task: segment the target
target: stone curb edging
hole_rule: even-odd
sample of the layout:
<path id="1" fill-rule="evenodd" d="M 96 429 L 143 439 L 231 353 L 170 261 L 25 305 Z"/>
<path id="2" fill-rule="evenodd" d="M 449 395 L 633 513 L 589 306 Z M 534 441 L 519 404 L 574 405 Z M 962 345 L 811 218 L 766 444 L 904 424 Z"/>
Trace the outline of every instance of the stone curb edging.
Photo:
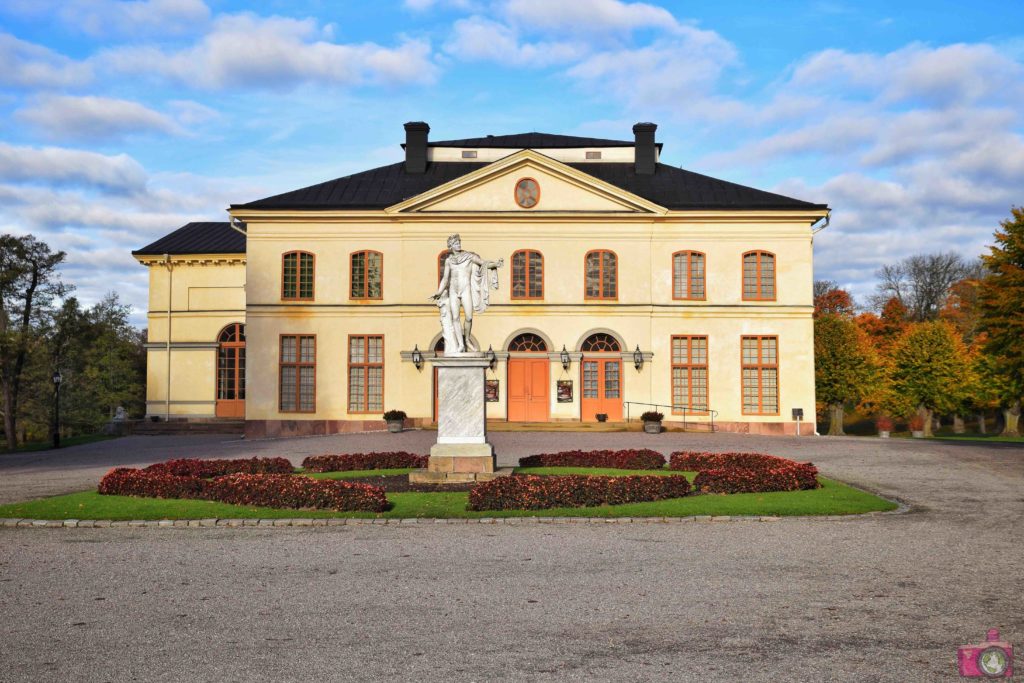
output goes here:
<path id="1" fill-rule="evenodd" d="M 376 525 L 405 526 L 492 524 L 513 526 L 535 524 L 611 524 L 721 522 L 775 522 L 787 520 L 840 521 L 906 513 L 910 508 L 900 501 L 899 509 L 891 511 L 877 511 L 854 515 L 798 516 L 713 516 L 705 515 L 682 517 L 501 517 L 468 519 L 464 518 L 405 518 L 397 519 L 375 518 L 300 518 L 256 519 L 252 518 L 169 520 L 82 520 L 76 519 L 50 520 L 11 518 L 0 518 L 0 527 L 9 528 L 251 528 L 366 526 Z"/>

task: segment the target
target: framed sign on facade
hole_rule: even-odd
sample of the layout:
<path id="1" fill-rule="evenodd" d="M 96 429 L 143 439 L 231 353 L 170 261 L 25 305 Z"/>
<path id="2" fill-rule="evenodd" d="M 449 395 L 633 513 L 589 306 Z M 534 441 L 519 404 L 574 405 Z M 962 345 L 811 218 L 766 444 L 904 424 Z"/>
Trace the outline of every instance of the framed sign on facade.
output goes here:
<path id="1" fill-rule="evenodd" d="M 487 379 L 485 382 L 485 402 L 498 402 L 499 398 L 499 379 Z"/>
<path id="2" fill-rule="evenodd" d="M 573 382 L 571 379 L 557 380 L 557 402 L 562 403 L 571 403 L 573 400 Z"/>

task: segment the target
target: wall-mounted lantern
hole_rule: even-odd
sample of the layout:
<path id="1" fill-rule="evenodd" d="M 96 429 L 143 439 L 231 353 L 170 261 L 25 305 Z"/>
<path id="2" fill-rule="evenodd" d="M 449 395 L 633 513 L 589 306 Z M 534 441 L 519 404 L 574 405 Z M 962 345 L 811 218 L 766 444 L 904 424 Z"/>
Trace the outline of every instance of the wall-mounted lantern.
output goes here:
<path id="1" fill-rule="evenodd" d="M 634 364 L 636 370 L 640 371 L 644 363 L 643 354 L 640 349 L 638 344 L 633 354 Z"/>
<path id="2" fill-rule="evenodd" d="M 419 370 L 422 368 L 424 361 L 423 355 L 418 348 L 418 344 L 414 347 L 414 351 L 412 353 L 412 361 L 416 369 Z"/>
<path id="3" fill-rule="evenodd" d="M 571 360 L 569 353 L 568 353 L 565 345 L 563 343 L 563 348 L 560 353 L 560 360 L 564 371 L 568 370 Z"/>
<path id="4" fill-rule="evenodd" d="M 497 359 L 495 352 L 493 350 L 493 346 L 489 344 L 489 348 L 487 354 L 487 358 L 489 362 L 490 369 L 493 371 L 495 367 Z"/>

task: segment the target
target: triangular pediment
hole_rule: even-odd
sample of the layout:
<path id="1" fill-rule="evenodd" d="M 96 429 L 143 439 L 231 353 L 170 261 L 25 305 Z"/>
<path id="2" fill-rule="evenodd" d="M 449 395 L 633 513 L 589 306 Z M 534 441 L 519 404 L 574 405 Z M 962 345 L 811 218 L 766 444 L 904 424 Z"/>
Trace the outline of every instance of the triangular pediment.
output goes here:
<path id="1" fill-rule="evenodd" d="M 645 199 L 532 150 L 523 150 L 388 208 L 387 213 L 568 213 L 665 213 L 666 209 Z M 539 191 L 536 205 L 530 208 L 521 207 L 516 200 L 516 185 L 524 178 L 533 179 Z"/>

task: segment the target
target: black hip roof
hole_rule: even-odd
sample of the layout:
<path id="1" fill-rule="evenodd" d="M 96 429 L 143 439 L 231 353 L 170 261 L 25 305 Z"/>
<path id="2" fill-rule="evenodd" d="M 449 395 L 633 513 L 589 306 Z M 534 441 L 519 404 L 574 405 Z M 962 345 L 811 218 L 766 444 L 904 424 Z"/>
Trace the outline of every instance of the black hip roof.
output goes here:
<path id="1" fill-rule="evenodd" d="M 133 255 L 164 255 L 246 253 L 246 235 L 232 228 L 228 222 L 190 222 L 171 233 L 140 249 L 132 252 Z"/>
<path id="2" fill-rule="evenodd" d="M 627 141 L 534 132 L 524 133 L 504 135 L 489 135 L 482 137 L 427 142 L 429 147 L 514 148 L 546 149 L 555 148 L 604 147 L 634 147 L 635 141 Z"/>
<path id="3" fill-rule="evenodd" d="M 714 178 L 668 165 L 658 164 L 654 175 L 637 175 L 633 163 L 568 163 L 569 166 L 671 210 L 814 210 L 827 209 L 827 204 L 816 204 Z M 380 209 L 396 204 L 488 165 L 484 162 L 429 162 L 424 174 L 408 174 L 403 161 L 244 204 L 234 204 L 231 208 L 246 209 L 341 210 Z"/>

